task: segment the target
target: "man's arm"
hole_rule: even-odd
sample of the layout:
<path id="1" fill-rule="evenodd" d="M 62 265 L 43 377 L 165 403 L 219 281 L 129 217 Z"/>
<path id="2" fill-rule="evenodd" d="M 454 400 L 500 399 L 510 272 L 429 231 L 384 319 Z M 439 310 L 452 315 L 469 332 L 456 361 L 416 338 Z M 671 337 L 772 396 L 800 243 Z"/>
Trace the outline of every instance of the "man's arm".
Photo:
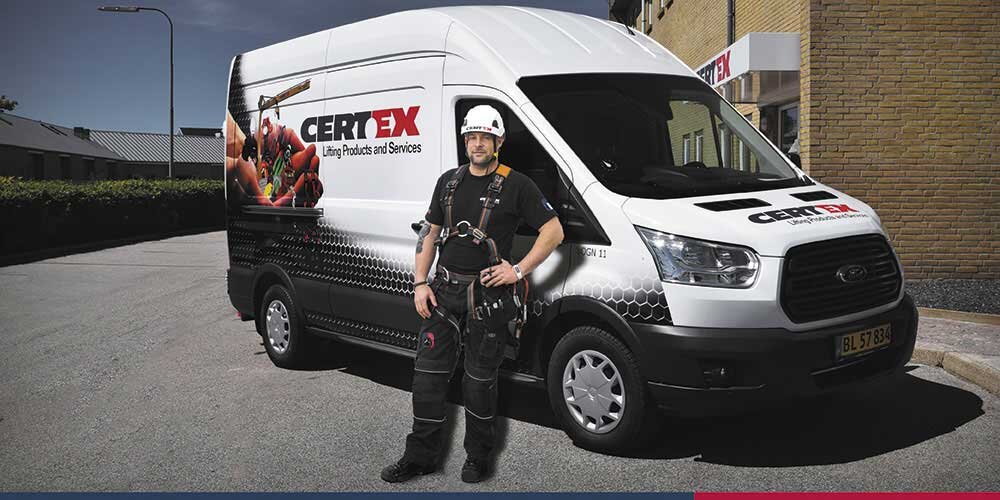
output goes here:
<path id="1" fill-rule="evenodd" d="M 430 267 L 434 260 L 436 251 L 436 247 L 434 243 L 436 237 L 440 234 L 442 226 L 430 223 L 425 223 L 420 232 L 417 239 L 415 263 L 415 282 L 426 281 L 430 270 Z"/>
<path id="2" fill-rule="evenodd" d="M 528 274 L 544 261 L 551 253 L 563 240 L 564 236 L 563 229 L 559 221 L 558 217 L 553 217 L 538 229 L 539 235 L 529 252 L 525 256 L 518 264 L 520 269 L 524 275 Z"/>

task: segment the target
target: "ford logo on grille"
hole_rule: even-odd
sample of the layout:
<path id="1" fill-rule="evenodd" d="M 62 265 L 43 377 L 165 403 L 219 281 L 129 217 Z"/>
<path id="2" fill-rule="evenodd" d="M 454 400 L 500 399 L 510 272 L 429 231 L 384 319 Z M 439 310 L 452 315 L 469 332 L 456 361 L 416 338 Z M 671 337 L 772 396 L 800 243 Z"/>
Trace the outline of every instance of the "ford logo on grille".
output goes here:
<path id="1" fill-rule="evenodd" d="M 854 264 L 846 265 L 838 269 L 835 276 L 841 281 L 845 283 L 853 283 L 865 280 L 868 276 L 868 272 L 866 268 L 860 265 Z"/>

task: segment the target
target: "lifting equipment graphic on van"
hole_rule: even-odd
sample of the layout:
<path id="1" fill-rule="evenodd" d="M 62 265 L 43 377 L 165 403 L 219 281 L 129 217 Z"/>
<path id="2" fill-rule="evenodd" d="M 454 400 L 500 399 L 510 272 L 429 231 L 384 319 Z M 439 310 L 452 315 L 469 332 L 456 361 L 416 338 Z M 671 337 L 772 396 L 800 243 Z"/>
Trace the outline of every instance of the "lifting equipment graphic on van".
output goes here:
<path id="1" fill-rule="evenodd" d="M 312 207 L 321 195 L 323 189 L 318 174 L 319 161 L 313 145 L 307 146 L 298 138 L 294 130 L 280 123 L 280 103 L 310 88 L 312 82 L 307 79 L 284 90 L 273 96 L 260 95 L 257 104 L 256 129 L 247 134 L 237 125 L 231 110 L 227 116 L 227 138 L 242 134 L 244 139 L 241 147 L 227 143 L 226 173 L 227 185 L 239 186 L 235 193 L 240 204 L 253 204 L 282 207 Z"/>

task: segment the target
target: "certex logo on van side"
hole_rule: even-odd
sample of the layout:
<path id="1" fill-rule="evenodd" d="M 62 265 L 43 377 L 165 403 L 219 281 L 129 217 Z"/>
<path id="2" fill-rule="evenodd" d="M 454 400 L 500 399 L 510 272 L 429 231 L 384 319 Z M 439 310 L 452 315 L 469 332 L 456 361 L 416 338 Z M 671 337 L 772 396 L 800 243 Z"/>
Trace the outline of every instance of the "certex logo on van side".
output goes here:
<path id="1" fill-rule="evenodd" d="M 366 135 L 366 125 L 369 120 L 375 120 L 376 126 L 376 133 L 375 138 L 385 138 L 420 135 L 416 123 L 416 118 L 421 106 L 411 106 L 406 109 L 400 108 L 392 108 L 368 111 L 311 117 L 304 120 L 301 127 L 300 135 L 306 142 L 319 142 L 368 139 Z"/>
<path id="2" fill-rule="evenodd" d="M 767 224 L 784 220 L 793 225 L 803 224 L 856 217 L 867 218 L 867 215 L 845 204 L 822 204 L 787 208 L 751 214 L 748 218 L 752 223 Z"/>

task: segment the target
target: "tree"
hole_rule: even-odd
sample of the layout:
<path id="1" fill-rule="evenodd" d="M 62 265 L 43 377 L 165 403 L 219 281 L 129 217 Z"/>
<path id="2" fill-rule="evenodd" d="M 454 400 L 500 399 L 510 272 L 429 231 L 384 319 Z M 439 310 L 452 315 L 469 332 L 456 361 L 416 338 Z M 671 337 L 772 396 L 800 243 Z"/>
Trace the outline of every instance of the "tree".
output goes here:
<path id="1" fill-rule="evenodd" d="M 6 95 L 2 95 L 0 98 L 0 113 L 7 111 L 13 111 L 19 103 L 13 100 L 8 99 Z"/>

